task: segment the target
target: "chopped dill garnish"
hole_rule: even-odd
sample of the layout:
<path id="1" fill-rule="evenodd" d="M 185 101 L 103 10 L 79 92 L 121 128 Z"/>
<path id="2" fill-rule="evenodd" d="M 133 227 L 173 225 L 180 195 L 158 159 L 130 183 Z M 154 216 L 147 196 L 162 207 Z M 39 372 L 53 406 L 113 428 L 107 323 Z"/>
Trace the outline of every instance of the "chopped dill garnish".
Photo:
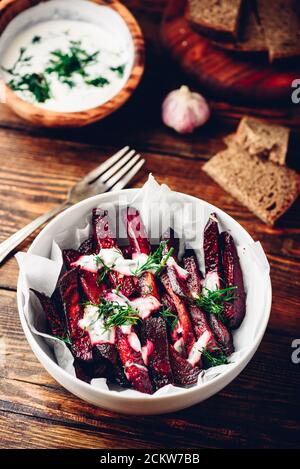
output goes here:
<path id="1" fill-rule="evenodd" d="M 32 44 L 40 43 L 42 38 L 40 37 L 42 36 L 35 35 L 32 39 Z"/>
<path id="2" fill-rule="evenodd" d="M 21 78 L 19 74 L 15 72 L 19 64 L 28 62 L 33 58 L 30 56 L 25 56 L 26 51 L 27 49 L 23 47 L 21 47 L 19 53 L 19 55 L 16 61 L 13 66 L 9 69 L 7 69 L 4 67 L 3 66 L 1 67 L 3 70 L 11 75 L 17 76 Z"/>
<path id="3" fill-rule="evenodd" d="M 179 320 L 179 319 L 178 315 L 174 314 L 169 308 L 164 308 L 159 312 L 162 317 L 169 323 L 172 331 L 174 331 L 174 330 L 178 324 Z"/>
<path id="4" fill-rule="evenodd" d="M 102 282 L 106 276 L 112 269 L 115 266 L 113 265 L 110 267 L 106 265 L 101 257 L 102 256 L 97 255 L 94 259 L 95 262 L 97 267 L 100 268 L 101 266 L 102 270 L 100 274 L 97 279 L 97 282 L 98 284 Z"/>
<path id="5" fill-rule="evenodd" d="M 202 292 L 198 298 L 195 298 L 195 303 L 206 312 L 214 314 L 218 316 L 222 319 L 223 314 L 224 310 L 224 302 L 229 302 L 233 301 L 234 297 L 232 291 L 236 289 L 236 286 L 232 286 L 227 288 L 214 290 L 210 290 L 204 287 L 205 293 Z"/>
<path id="6" fill-rule="evenodd" d="M 51 97 L 49 84 L 44 74 L 29 73 L 22 76 L 16 76 L 8 82 L 8 86 L 14 91 L 27 91 L 33 94 L 37 102 L 42 103 L 49 99 Z"/>
<path id="7" fill-rule="evenodd" d="M 115 67 L 110 67 L 110 70 L 114 72 L 121 78 L 124 76 L 125 68 L 125 64 Z"/>
<path id="8" fill-rule="evenodd" d="M 103 319 L 104 325 L 104 329 L 107 330 L 115 326 L 130 325 L 136 325 L 141 319 L 137 310 L 133 308 L 130 304 L 122 305 L 115 301 L 110 301 L 100 298 L 99 304 L 94 304 L 90 302 L 85 303 L 85 305 L 91 305 L 97 307 L 98 311 L 98 315 L 97 319 L 88 325 L 92 325 L 99 319 Z"/>
<path id="9" fill-rule="evenodd" d="M 164 249 L 168 241 L 162 241 L 157 249 L 153 253 L 149 255 L 146 262 L 131 273 L 136 276 L 138 276 L 147 271 L 153 271 L 157 276 L 165 266 L 168 260 L 175 250 L 172 246 L 166 255 L 163 254 Z"/>
<path id="10" fill-rule="evenodd" d="M 51 74 L 56 73 L 59 79 L 64 82 L 65 79 L 72 77 L 75 73 L 85 77 L 88 75 L 85 69 L 88 65 L 94 64 L 100 52 L 101 51 L 97 51 L 92 54 L 88 54 L 84 49 L 82 49 L 80 41 L 70 41 L 70 47 L 69 52 L 64 52 L 61 50 L 56 50 L 51 53 L 50 65 L 46 69 L 46 73 Z"/>
<path id="11" fill-rule="evenodd" d="M 215 355 L 209 352 L 203 348 L 199 351 L 201 352 L 203 357 L 206 361 L 209 366 L 211 367 L 220 366 L 218 365 L 229 364 L 228 359 L 226 355 L 222 353 L 217 353 L 219 354 Z"/>
<path id="12" fill-rule="evenodd" d="M 86 80 L 85 81 L 86 84 L 92 86 L 99 87 L 103 87 L 109 84 L 110 82 L 106 78 L 102 76 L 98 76 L 98 77 L 92 79 Z"/>

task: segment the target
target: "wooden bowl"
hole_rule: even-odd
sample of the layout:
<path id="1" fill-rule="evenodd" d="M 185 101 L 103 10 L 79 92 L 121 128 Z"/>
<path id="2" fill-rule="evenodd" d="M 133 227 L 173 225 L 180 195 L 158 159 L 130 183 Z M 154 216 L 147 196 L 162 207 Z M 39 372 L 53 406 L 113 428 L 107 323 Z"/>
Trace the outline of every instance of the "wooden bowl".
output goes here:
<path id="1" fill-rule="evenodd" d="M 120 91 L 112 98 L 108 101 L 98 106 L 86 110 L 75 112 L 57 112 L 44 109 L 26 101 L 21 98 L 5 84 L 3 79 L 0 78 L 1 91 L 3 101 L 18 115 L 34 124 L 49 127 L 79 127 L 87 125 L 100 120 L 112 113 L 124 104 L 132 94 L 140 82 L 144 69 L 144 39 L 140 28 L 137 22 L 127 8 L 118 1 L 112 0 L 85 0 L 87 1 L 108 7 L 114 10 L 123 20 L 126 24 L 133 42 L 133 52 L 134 50 L 133 65 L 128 80 Z M 20 13 L 42 2 L 52 0 L 3 0 L 0 5 L 0 36 L 11 21 Z"/>

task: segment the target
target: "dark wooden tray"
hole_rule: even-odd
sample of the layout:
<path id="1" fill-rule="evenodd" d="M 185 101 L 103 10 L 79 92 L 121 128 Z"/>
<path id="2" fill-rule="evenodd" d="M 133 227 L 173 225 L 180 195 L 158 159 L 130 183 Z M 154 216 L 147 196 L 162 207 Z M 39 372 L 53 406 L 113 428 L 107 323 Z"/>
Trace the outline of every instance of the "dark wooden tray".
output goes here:
<path id="1" fill-rule="evenodd" d="M 189 76 L 199 83 L 204 90 L 213 98 L 244 106 L 251 112 L 254 107 L 264 107 L 263 114 L 270 114 L 269 118 L 276 115 L 276 120 L 280 120 L 280 115 L 289 116 L 290 121 L 300 123 L 300 105 L 293 104 L 291 98 L 293 90 L 291 86 L 293 80 L 300 77 L 300 59 L 278 64 L 269 64 L 263 54 L 244 54 L 223 50 L 215 46 L 207 39 L 196 33 L 185 18 L 186 0 L 171 0 L 166 8 L 161 30 L 163 43 L 172 56 Z M 256 114 L 259 114 L 259 109 L 255 109 Z M 270 110 L 266 112 L 266 108 Z"/>

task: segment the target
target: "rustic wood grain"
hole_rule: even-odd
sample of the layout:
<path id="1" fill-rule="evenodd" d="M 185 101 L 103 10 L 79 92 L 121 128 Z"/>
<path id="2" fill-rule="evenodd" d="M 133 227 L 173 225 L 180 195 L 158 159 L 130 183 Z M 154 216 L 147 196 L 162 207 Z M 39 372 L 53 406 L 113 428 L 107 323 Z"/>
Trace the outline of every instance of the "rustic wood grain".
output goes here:
<path id="1" fill-rule="evenodd" d="M 300 414 L 299 394 L 300 382 L 300 366 L 291 362 L 291 341 L 299 337 L 300 325 L 300 201 L 289 211 L 275 228 L 269 228 L 217 186 L 201 169 L 205 161 L 223 146 L 222 138 L 236 128 L 237 118 L 244 108 L 221 105 L 209 125 L 190 136 L 179 136 L 161 125 L 160 105 L 164 95 L 168 90 L 183 83 L 180 73 L 151 39 L 159 29 L 163 0 L 150 1 L 129 0 L 129 4 L 140 19 L 148 46 L 148 63 L 164 63 L 164 68 L 148 67 L 142 84 L 130 101 L 119 111 L 105 120 L 84 129 L 61 131 L 33 127 L 13 114 L 4 105 L 0 105 L 0 144 L 1 154 L 0 177 L 0 242 L 23 225 L 61 201 L 68 188 L 88 171 L 119 148 L 128 143 L 144 154 L 147 166 L 134 180 L 132 186 L 141 187 L 151 170 L 159 182 L 169 184 L 173 189 L 203 198 L 223 209 L 239 221 L 255 239 L 261 241 L 270 262 L 273 291 L 273 303 L 269 326 L 257 353 L 240 376 L 220 393 L 207 401 L 186 410 L 162 416 L 137 417 L 120 415 L 90 405 L 73 396 L 52 379 L 33 355 L 20 326 L 15 297 L 18 271 L 15 260 L 11 257 L 0 269 L 0 448 L 177 448 L 270 447 L 299 448 Z M 299 134 L 295 133 L 296 143 L 289 156 L 289 165 L 299 169 Z M 20 247 L 26 251 L 33 236 Z M 160 75 L 160 70 L 166 70 L 170 73 Z M 287 113 L 286 121 L 292 123 Z"/>

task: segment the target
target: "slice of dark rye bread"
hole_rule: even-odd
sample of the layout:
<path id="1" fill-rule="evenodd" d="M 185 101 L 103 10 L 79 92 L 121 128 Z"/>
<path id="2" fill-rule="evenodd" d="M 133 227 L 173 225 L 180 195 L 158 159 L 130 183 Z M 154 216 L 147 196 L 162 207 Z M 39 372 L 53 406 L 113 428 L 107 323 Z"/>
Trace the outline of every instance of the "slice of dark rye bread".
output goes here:
<path id="1" fill-rule="evenodd" d="M 286 127 L 274 124 L 249 116 L 244 116 L 241 120 L 234 138 L 234 141 L 240 146 L 248 151 L 250 155 L 255 155 L 268 158 L 275 163 L 282 165 L 286 164 L 286 160 L 288 149 L 290 130 Z"/>
<path id="2" fill-rule="evenodd" d="M 203 166 L 203 170 L 209 175 L 224 189 L 255 214 L 263 221 L 269 225 L 273 225 L 279 217 L 284 214 L 297 198 L 300 192 L 300 175 L 294 171 L 286 167 L 278 165 L 268 160 L 262 159 L 255 155 L 251 155 L 245 150 L 235 147 L 230 147 L 214 156 Z"/>
<path id="3" fill-rule="evenodd" d="M 187 18 L 196 29 L 205 34 L 213 38 L 225 40 L 232 40 L 237 39 L 238 35 L 239 20 L 241 12 L 243 0 L 188 0 Z"/>
<path id="4" fill-rule="evenodd" d="M 300 55 L 300 4 L 299 0 L 257 0 L 256 3 L 258 17 L 264 32 L 265 39 L 268 49 L 270 62 L 278 59 L 297 56 Z"/>
<path id="5" fill-rule="evenodd" d="M 257 16 L 254 10 L 252 0 L 247 0 L 243 8 L 243 12 L 241 18 L 240 29 L 240 35 L 239 39 L 231 42 L 225 41 L 217 41 L 215 38 L 212 42 L 217 46 L 223 49 L 230 50 L 238 52 L 267 52 L 267 47 L 263 30 L 261 25 L 258 20 Z"/>

